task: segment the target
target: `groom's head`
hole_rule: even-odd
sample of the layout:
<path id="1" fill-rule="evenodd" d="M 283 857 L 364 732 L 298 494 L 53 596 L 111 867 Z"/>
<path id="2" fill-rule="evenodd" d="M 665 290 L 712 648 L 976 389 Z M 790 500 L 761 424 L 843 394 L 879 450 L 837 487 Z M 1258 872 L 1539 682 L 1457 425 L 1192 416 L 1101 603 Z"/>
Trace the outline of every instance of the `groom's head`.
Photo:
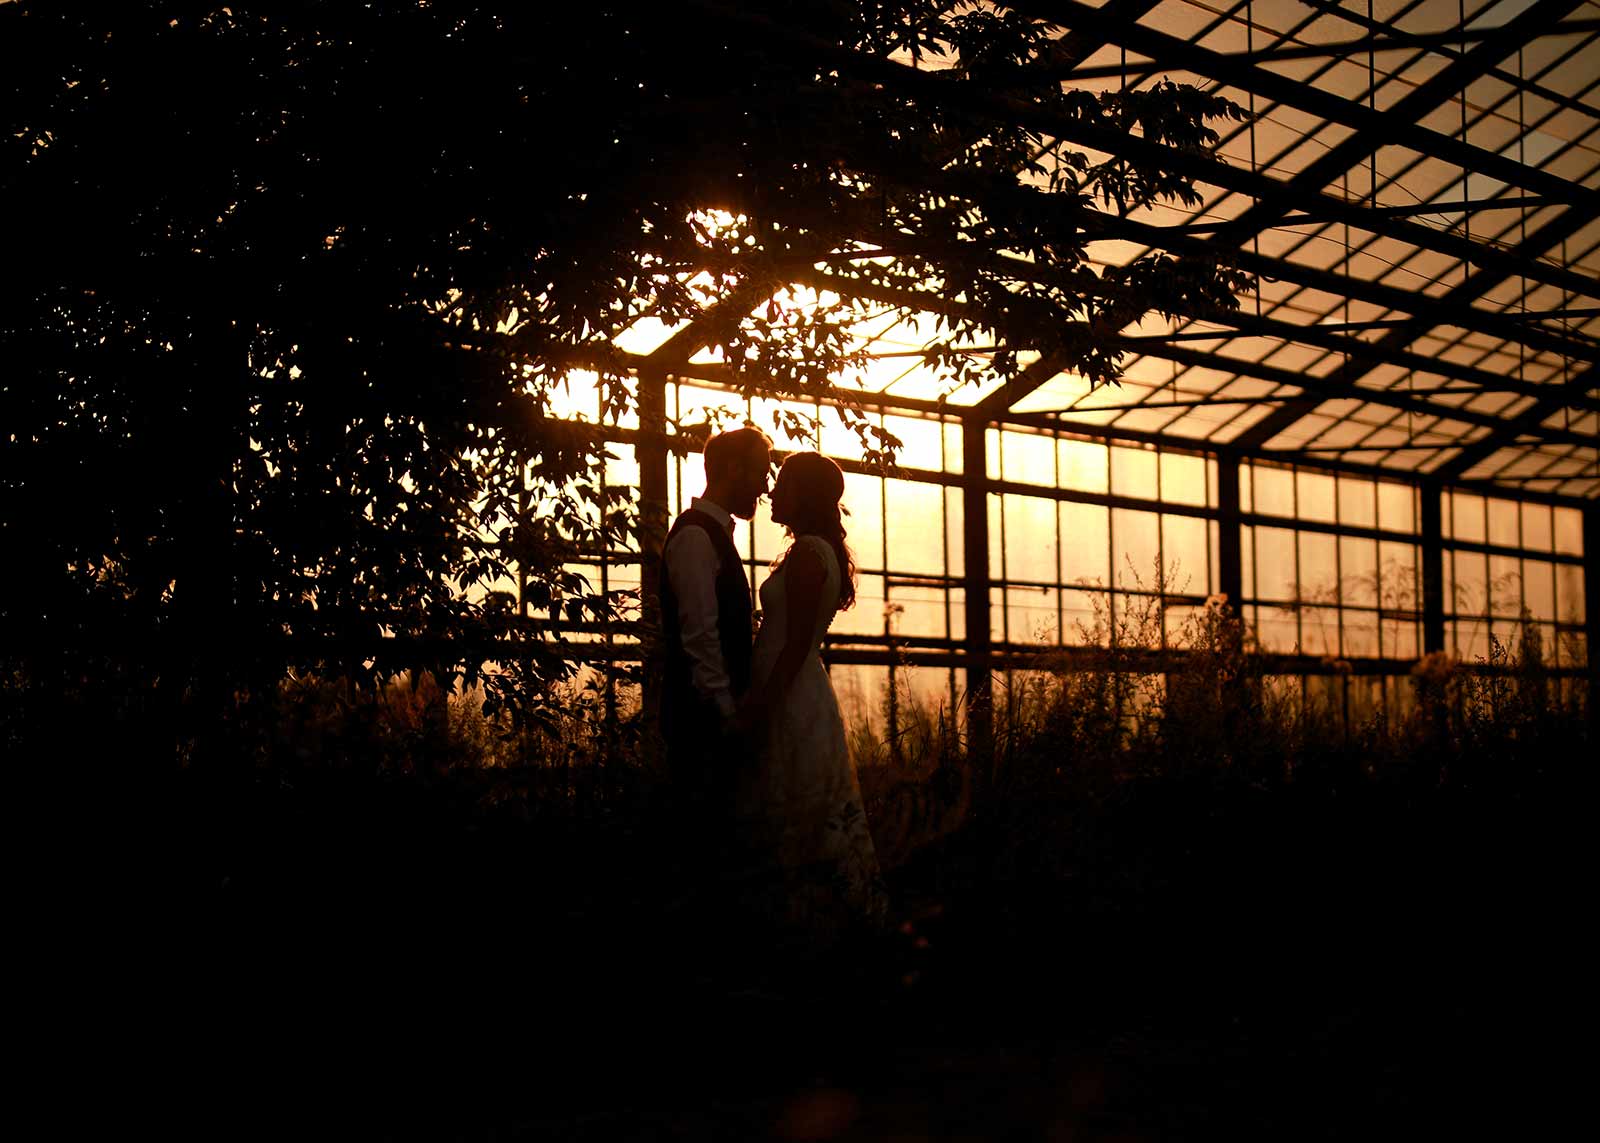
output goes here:
<path id="1" fill-rule="evenodd" d="M 704 449 L 704 463 L 707 483 L 706 496 L 736 516 L 747 519 L 754 517 L 758 502 L 768 489 L 771 440 L 760 430 L 751 425 L 717 434 L 708 440 Z"/>

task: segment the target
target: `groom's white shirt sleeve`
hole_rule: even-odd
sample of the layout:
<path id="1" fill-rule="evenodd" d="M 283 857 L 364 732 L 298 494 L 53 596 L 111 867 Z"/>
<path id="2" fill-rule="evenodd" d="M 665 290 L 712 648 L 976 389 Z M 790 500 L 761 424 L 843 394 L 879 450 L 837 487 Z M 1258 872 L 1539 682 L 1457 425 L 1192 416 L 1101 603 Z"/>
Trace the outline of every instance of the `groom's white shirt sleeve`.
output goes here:
<path id="1" fill-rule="evenodd" d="M 714 704 L 725 718 L 733 717 L 737 709 L 722 653 L 718 629 L 718 610 L 715 585 L 720 563 L 710 538 L 701 527 L 684 527 L 674 535 L 666 551 L 668 576 L 677 599 L 682 643 L 692 662 L 692 681 L 697 690 Z M 732 517 L 718 505 L 696 497 L 691 504 L 723 524 L 731 525 Z"/>

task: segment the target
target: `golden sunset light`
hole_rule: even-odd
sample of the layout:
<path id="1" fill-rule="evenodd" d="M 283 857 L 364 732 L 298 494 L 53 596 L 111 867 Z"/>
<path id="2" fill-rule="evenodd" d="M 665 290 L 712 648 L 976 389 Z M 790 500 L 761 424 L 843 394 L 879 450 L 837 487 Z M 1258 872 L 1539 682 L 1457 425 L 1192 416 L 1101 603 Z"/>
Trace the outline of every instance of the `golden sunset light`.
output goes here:
<path id="1" fill-rule="evenodd" d="M 40 1121 L 98 1136 L 588 1141 L 1547 1139 L 1581 1124 L 1568 1015 L 1591 978 L 1579 950 L 1595 720 L 1600 470 L 1600 0 L 667 0 L 663 2 L 0 0 L 0 748 L 21 781 L 22 950 L 24 1090 L 62 1088 Z"/>

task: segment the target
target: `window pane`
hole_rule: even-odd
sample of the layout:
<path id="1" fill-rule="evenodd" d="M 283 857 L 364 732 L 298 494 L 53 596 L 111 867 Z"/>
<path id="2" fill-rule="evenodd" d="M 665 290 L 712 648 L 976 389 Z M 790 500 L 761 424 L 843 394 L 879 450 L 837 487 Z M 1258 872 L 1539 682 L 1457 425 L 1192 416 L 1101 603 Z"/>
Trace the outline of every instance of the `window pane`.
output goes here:
<path id="1" fill-rule="evenodd" d="M 1117 556 L 1114 571 L 1116 586 L 1127 589 L 1156 590 L 1164 575 L 1159 563 L 1159 516 L 1151 512 L 1117 509 L 1113 511 L 1113 550 Z"/>
<path id="2" fill-rule="evenodd" d="M 1375 657 L 1378 653 L 1377 616 L 1375 612 L 1360 610 L 1345 610 L 1343 617 L 1342 656 L 1347 657 Z"/>
<path id="3" fill-rule="evenodd" d="M 1172 581 L 1168 586 L 1169 591 L 1201 595 L 1208 594 L 1207 555 L 1207 522 L 1202 518 L 1163 516 L 1163 559 Z"/>
<path id="4" fill-rule="evenodd" d="M 1112 550 L 1118 555 L 1114 573 L 1118 588 L 1140 588 L 1153 592 L 1165 578 L 1160 562 L 1160 545 L 1162 541 L 1162 518 L 1153 512 L 1136 512 L 1118 506 L 1112 513 Z"/>
<path id="5" fill-rule="evenodd" d="M 1455 492 L 1451 494 L 1451 534 L 1454 539 L 1472 542 L 1484 542 L 1486 535 L 1484 498 L 1469 493 Z"/>
<path id="6" fill-rule="evenodd" d="M 1157 454 L 1151 451 L 1119 447 L 1111 447 L 1111 491 L 1116 494 L 1153 500 L 1157 498 Z"/>
<path id="7" fill-rule="evenodd" d="M 1520 560 L 1514 557 L 1490 556 L 1489 564 L 1491 608 L 1494 615 L 1504 617 L 1518 617 L 1521 611 L 1521 573 Z"/>
<path id="8" fill-rule="evenodd" d="M 1029 497 L 1006 494 L 1004 498 L 1006 556 L 1006 573 L 1008 578 L 1053 583 L 1057 582 L 1058 566 L 1056 526 L 1057 522 L 1057 502 L 1037 497 Z"/>
<path id="9" fill-rule="evenodd" d="M 1415 515 L 1415 494 L 1411 487 L 1381 480 L 1378 484 L 1378 519 L 1380 528 L 1397 531 L 1414 532 L 1417 526 Z"/>
<path id="10" fill-rule="evenodd" d="M 1446 598 L 1446 607 L 1461 615 L 1483 615 L 1487 613 L 1488 596 L 1487 561 L 1483 554 L 1457 551 L 1448 555 L 1446 562 L 1453 567 L 1452 583 L 1448 584 L 1449 593 Z"/>
<path id="11" fill-rule="evenodd" d="M 1339 541 L 1340 548 L 1341 600 L 1348 605 L 1376 607 L 1378 600 L 1378 544 L 1374 541 L 1350 537 L 1341 537 Z"/>
<path id="12" fill-rule="evenodd" d="M 883 569 L 883 547 L 885 540 L 885 525 L 883 513 L 883 484 L 880 477 L 846 472 L 843 505 L 850 513 L 843 518 L 849 542 L 859 564 L 865 567 Z"/>
<path id="13" fill-rule="evenodd" d="M 1585 592 L 1582 565 L 1560 564 L 1556 566 L 1557 615 L 1560 623 L 1581 624 L 1586 622 Z"/>
<path id="14" fill-rule="evenodd" d="M 1256 528 L 1255 534 L 1256 597 L 1263 600 L 1288 600 L 1295 597 L 1297 585 L 1295 533 L 1287 529 L 1269 528 Z"/>
<path id="15" fill-rule="evenodd" d="M 896 684 L 903 689 L 903 694 L 919 711 L 930 714 L 943 710 L 948 711 L 951 705 L 950 673 L 945 668 L 919 667 L 898 667 L 895 672 Z M 902 707 L 901 718 L 907 714 Z"/>
<path id="16" fill-rule="evenodd" d="M 1256 609 L 1256 631 L 1261 650 L 1271 653 L 1292 653 L 1298 645 L 1298 628 L 1295 613 L 1280 608 L 1263 606 Z"/>
<path id="17" fill-rule="evenodd" d="M 1269 515 L 1294 516 L 1294 492 L 1293 475 L 1290 471 L 1259 465 L 1252 466 L 1254 484 L 1253 493 L 1254 511 Z"/>
<path id="18" fill-rule="evenodd" d="M 1516 502 L 1491 497 L 1488 501 L 1488 539 L 1491 544 L 1514 547 L 1519 545 L 1518 506 Z"/>
<path id="19" fill-rule="evenodd" d="M 1061 560 L 1061 582 L 1065 584 L 1092 583 L 1109 586 L 1110 570 L 1109 510 L 1102 506 L 1062 501 L 1059 506 L 1062 543 Z"/>
<path id="20" fill-rule="evenodd" d="M 1204 458 L 1163 452 L 1160 456 L 1160 480 L 1161 496 L 1164 501 L 1202 506 L 1206 504 L 1207 492 L 1206 465 Z"/>
<path id="21" fill-rule="evenodd" d="M 944 443 L 944 470 L 949 473 L 960 474 L 963 470 L 963 445 L 962 440 L 963 428 L 959 423 L 947 422 L 942 425 L 942 432 Z"/>
<path id="22" fill-rule="evenodd" d="M 943 591 L 935 588 L 894 586 L 890 588 L 894 610 L 891 616 L 892 631 L 900 635 L 916 637 L 944 637 L 947 633 L 945 598 Z"/>
<path id="23" fill-rule="evenodd" d="M 1002 472 L 1005 480 L 1054 487 L 1056 480 L 1055 454 L 1057 441 L 1050 436 L 1009 431 L 1002 433 Z"/>
<path id="24" fill-rule="evenodd" d="M 901 440 L 902 446 L 897 461 L 904 466 L 938 471 L 941 467 L 941 425 L 936 420 L 903 416 L 885 415 L 883 419 L 885 429 Z"/>
<path id="25" fill-rule="evenodd" d="M 1552 514 L 1550 505 L 1528 503 L 1522 505 L 1522 544 L 1527 548 L 1547 553 L 1552 547 Z"/>
<path id="26" fill-rule="evenodd" d="M 1301 650 L 1307 654 L 1338 657 L 1339 649 L 1339 634 L 1338 609 L 1329 607 L 1307 607 L 1302 610 L 1301 627 Z"/>
<path id="27" fill-rule="evenodd" d="M 1419 658 L 1419 648 L 1418 625 L 1413 621 L 1385 617 L 1380 620 L 1380 638 L 1382 642 L 1382 654 L 1386 657 L 1409 660 Z"/>
<path id="28" fill-rule="evenodd" d="M 1451 624 L 1455 654 L 1464 660 L 1471 662 L 1488 658 L 1488 634 L 1487 621 L 1483 619 L 1469 619 L 1457 621 Z"/>
<path id="29" fill-rule="evenodd" d="M 1583 554 L 1582 533 L 1582 513 L 1577 509 L 1557 506 L 1553 509 L 1554 525 L 1554 550 L 1560 553 L 1578 555 Z"/>
<path id="30" fill-rule="evenodd" d="M 1060 487 L 1081 491 L 1104 493 L 1108 491 L 1108 451 L 1106 446 L 1083 441 L 1062 440 L 1057 443 L 1060 468 Z"/>
<path id="31" fill-rule="evenodd" d="M 885 617 L 885 602 L 884 581 L 882 575 L 858 574 L 857 585 L 857 596 L 854 606 L 848 610 L 836 613 L 829 633 L 835 636 L 857 634 L 881 635 L 884 631 Z"/>
<path id="32" fill-rule="evenodd" d="M 1340 522 L 1359 527 L 1371 527 L 1376 525 L 1376 502 L 1373 482 L 1340 476 L 1338 480 L 1338 509 Z"/>
<path id="33" fill-rule="evenodd" d="M 842 410 L 824 405 L 819 414 L 821 429 L 819 451 L 832 456 L 841 458 L 860 457 L 862 449 L 862 441 L 856 430 L 846 422 Z M 866 414 L 865 421 L 870 424 L 880 423 L 881 414 Z"/>
<path id="34" fill-rule="evenodd" d="M 1064 642 L 1077 645 L 1105 644 L 1107 638 L 1106 621 L 1108 598 L 1105 592 L 1090 592 L 1067 589 L 1062 592 Z"/>
<path id="35" fill-rule="evenodd" d="M 948 574 L 959 577 L 965 575 L 964 548 L 964 511 L 963 490 L 956 488 L 945 488 L 944 498 L 946 525 L 946 557 Z"/>
<path id="36" fill-rule="evenodd" d="M 1551 622 L 1556 618 L 1554 576 L 1554 567 L 1550 563 L 1526 559 L 1523 566 L 1523 584 L 1525 605 L 1535 619 L 1545 622 Z"/>
<path id="37" fill-rule="evenodd" d="M 1053 644 L 1059 643 L 1056 589 L 1008 588 L 1005 594 L 1009 640 L 1013 642 Z"/>
<path id="38" fill-rule="evenodd" d="M 1299 534 L 1299 577 L 1300 597 L 1306 600 L 1320 602 L 1336 602 L 1338 598 L 1338 571 L 1336 562 L 1337 542 L 1333 535 L 1304 532 Z"/>
<path id="39" fill-rule="evenodd" d="M 887 668 L 856 664 L 837 664 L 830 668 L 829 675 L 840 706 L 840 710 L 848 726 L 869 726 L 881 733 L 884 719 L 883 697 L 886 692 L 888 677 Z"/>
<path id="40" fill-rule="evenodd" d="M 1192 605 L 1174 604 L 1165 607 L 1163 616 L 1166 642 L 1167 647 L 1187 647 L 1192 645 L 1195 627 L 1198 622 L 1197 614 L 1201 609 Z"/>
<path id="41" fill-rule="evenodd" d="M 1298 495 L 1298 515 L 1300 519 L 1331 523 L 1335 521 L 1335 485 L 1332 477 L 1319 473 L 1300 471 L 1296 473 Z"/>
<path id="42" fill-rule="evenodd" d="M 885 521 L 884 544 L 887 550 L 887 567 L 899 573 L 916 574 L 942 573 L 944 569 L 944 523 L 942 509 L 945 499 L 941 486 L 894 479 L 888 479 L 884 488 L 889 510 Z M 871 540 L 853 515 L 844 520 L 853 546 L 859 540 L 864 547 L 870 545 Z"/>
<path id="43" fill-rule="evenodd" d="M 1379 576 L 1379 606 L 1387 610 L 1414 611 L 1419 608 L 1420 586 L 1417 581 L 1417 550 L 1415 546 L 1388 541 L 1382 541 L 1379 548 L 1380 571 Z"/>

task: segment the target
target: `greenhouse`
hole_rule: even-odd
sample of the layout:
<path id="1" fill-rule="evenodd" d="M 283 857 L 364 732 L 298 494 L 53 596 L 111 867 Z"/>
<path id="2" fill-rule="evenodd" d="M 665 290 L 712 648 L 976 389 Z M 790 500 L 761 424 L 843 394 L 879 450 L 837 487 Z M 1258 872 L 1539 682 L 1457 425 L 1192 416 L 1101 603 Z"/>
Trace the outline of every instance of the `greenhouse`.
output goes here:
<path id="1" fill-rule="evenodd" d="M 1589 1110 L 1568 1015 L 1593 978 L 1580 908 L 1591 888 L 1600 423 L 1600 0 L 672 0 L 520 5 L 469 0 L 129 0 L 109 5 L 0 0 L 0 197 L 9 223 L 0 292 L 0 744 L 21 782 L 40 917 L 42 1073 L 123 1132 L 142 1112 L 172 1133 L 470 1140 L 1400 1139 L 1557 1137 Z"/>
<path id="2" fill-rule="evenodd" d="M 870 717 L 891 671 L 916 693 L 956 703 L 1003 675 L 1104 640 L 1137 598 L 1159 601 L 1161 645 L 1181 649 L 1184 621 L 1210 597 L 1236 601 L 1271 669 L 1357 715 L 1405 701 L 1412 665 L 1434 651 L 1474 664 L 1531 624 L 1558 676 L 1584 678 L 1591 632 L 1585 604 L 1600 482 L 1595 369 L 1600 349 L 1600 5 L 1576 3 L 1402 4 L 1242 3 L 1116 2 L 1094 10 L 1072 3 L 1041 5 L 1041 13 L 1093 29 L 1070 36 L 1062 82 L 1088 89 L 1176 81 L 1218 92 L 1250 112 L 1222 135 L 1220 164 L 1193 167 L 1202 203 L 1102 215 L 1088 249 L 1102 270 L 1150 249 L 1227 251 L 1256 283 L 1237 311 L 1146 319 L 1117 333 L 1122 383 L 1097 387 L 1039 354 L 1012 383 L 949 385 L 927 351 L 936 313 L 862 320 L 856 335 L 871 364 L 801 411 L 815 419 L 815 445 L 850 471 L 846 500 L 861 579 L 859 606 L 838 618 L 829 637 L 834 676 Z M 646 318 L 616 341 L 637 382 L 640 416 L 616 426 L 612 482 L 640 489 L 642 532 L 661 528 L 702 486 L 697 446 L 706 425 L 750 421 L 772 432 L 774 401 L 741 398 L 715 354 L 701 353 L 693 321 L 668 327 Z M 853 407 L 902 443 L 891 469 L 867 464 L 836 408 Z M 783 539 L 763 517 L 737 533 L 755 587 Z M 803 306 L 852 289 L 844 275 L 816 273 L 779 294 L 776 305 Z M 605 553 L 587 571 L 611 590 L 639 584 L 638 550 Z M 563 407 L 570 416 L 601 420 L 592 381 L 574 374 Z M 585 636 L 608 644 L 596 658 L 636 657 L 636 639 L 621 626 Z"/>

